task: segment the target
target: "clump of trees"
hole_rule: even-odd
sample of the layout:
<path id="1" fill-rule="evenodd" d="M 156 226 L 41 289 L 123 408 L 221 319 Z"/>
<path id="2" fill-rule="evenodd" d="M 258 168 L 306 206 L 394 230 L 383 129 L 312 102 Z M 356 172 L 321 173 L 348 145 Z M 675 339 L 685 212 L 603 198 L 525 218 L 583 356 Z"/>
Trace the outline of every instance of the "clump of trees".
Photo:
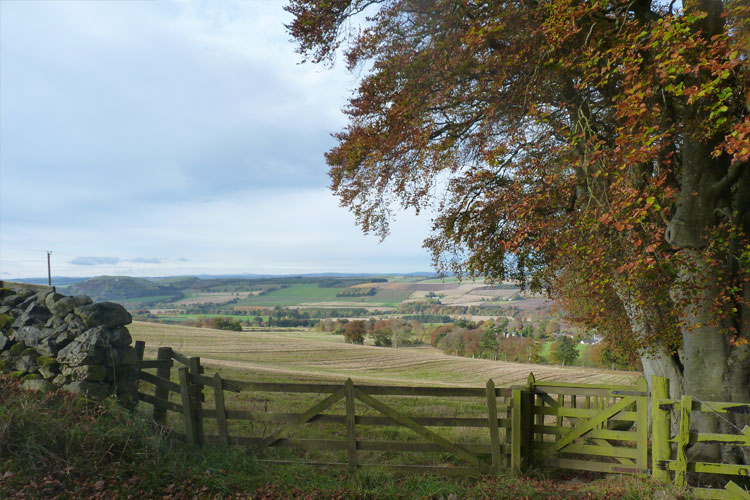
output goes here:
<path id="1" fill-rule="evenodd" d="M 242 331 L 242 323 L 237 319 L 229 317 L 205 317 L 201 318 L 197 318 L 183 322 L 183 325 L 188 326 L 235 331 Z"/>

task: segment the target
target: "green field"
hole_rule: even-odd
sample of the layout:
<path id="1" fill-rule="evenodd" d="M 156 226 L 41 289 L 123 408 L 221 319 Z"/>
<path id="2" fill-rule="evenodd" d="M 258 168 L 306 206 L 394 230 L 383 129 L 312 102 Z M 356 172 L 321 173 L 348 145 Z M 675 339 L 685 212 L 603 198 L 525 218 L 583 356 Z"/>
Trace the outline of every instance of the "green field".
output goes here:
<path id="1" fill-rule="evenodd" d="M 336 294 L 345 288 L 326 288 L 320 287 L 316 284 L 299 284 L 273 291 L 265 295 L 260 295 L 249 297 L 238 302 L 237 305 L 273 306 L 278 305 L 283 306 L 298 305 L 305 302 L 319 302 L 335 300 Z"/>

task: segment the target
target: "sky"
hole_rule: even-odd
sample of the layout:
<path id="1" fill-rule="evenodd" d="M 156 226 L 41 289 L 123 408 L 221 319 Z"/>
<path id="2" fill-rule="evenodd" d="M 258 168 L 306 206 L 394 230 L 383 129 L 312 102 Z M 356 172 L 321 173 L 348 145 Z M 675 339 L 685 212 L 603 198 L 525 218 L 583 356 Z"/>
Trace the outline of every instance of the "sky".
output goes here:
<path id="1" fill-rule="evenodd" d="M 331 136 L 347 123 L 341 111 L 361 75 L 348 73 L 342 63 L 330 69 L 302 62 L 283 25 L 291 20 L 281 0 L 207 1 L 0 1 L 0 279 L 47 276 L 47 251 L 51 251 L 52 272 L 55 276 L 227 274 L 285 274 L 335 272 L 399 273 L 431 270 L 429 254 L 421 246 L 431 227 L 428 215 L 398 214 L 390 235 L 382 244 L 376 235 L 364 235 L 331 192 L 323 154 L 335 144 Z"/>

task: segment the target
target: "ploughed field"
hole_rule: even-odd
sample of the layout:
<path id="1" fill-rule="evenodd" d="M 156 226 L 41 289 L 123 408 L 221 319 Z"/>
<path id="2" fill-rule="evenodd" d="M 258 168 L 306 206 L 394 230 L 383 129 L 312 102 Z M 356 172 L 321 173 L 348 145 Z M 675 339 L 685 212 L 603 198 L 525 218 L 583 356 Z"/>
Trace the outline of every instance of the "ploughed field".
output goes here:
<path id="1" fill-rule="evenodd" d="M 446 355 L 430 346 L 391 348 L 345 344 L 341 335 L 305 330 L 286 330 L 262 332 L 237 332 L 141 322 L 135 322 L 128 327 L 134 339 L 146 342 L 145 359 L 155 359 L 157 347 L 168 346 L 186 355 L 201 357 L 201 363 L 226 377 L 278 381 L 342 381 L 350 377 L 356 383 L 400 385 L 434 385 L 483 386 L 491 377 L 498 388 L 525 383 L 529 372 L 533 372 L 537 380 L 552 380 L 565 382 L 625 384 L 635 381 L 637 373 L 574 367 L 565 367 L 475 359 Z"/>

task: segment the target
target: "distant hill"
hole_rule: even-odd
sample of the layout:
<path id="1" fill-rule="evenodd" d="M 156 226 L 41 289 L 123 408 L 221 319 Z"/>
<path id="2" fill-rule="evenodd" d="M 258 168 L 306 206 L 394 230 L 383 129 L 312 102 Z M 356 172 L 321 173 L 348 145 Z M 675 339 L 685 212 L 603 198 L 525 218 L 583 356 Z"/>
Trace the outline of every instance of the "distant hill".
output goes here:
<path id="1" fill-rule="evenodd" d="M 182 298 L 183 294 L 179 287 L 171 283 L 163 283 L 154 282 L 144 278 L 140 278 L 117 276 L 100 276 L 86 281 L 74 284 L 66 288 L 65 293 L 69 295 L 86 294 L 96 301 L 120 301 L 141 298 L 158 298 L 162 300 L 176 300 Z M 190 283 L 198 278 L 186 280 Z"/>

